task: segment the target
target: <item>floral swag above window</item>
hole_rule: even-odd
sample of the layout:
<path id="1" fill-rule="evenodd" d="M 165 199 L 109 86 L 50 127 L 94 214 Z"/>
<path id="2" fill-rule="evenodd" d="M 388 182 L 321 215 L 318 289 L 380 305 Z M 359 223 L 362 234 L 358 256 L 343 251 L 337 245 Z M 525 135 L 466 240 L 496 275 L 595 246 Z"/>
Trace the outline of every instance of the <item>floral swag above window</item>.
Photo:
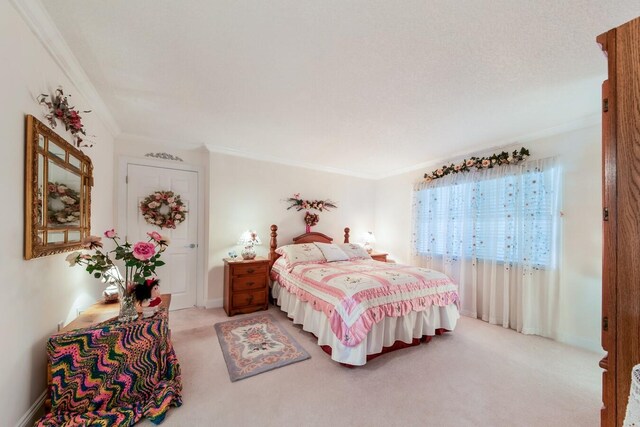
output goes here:
<path id="1" fill-rule="evenodd" d="M 171 191 L 156 191 L 145 198 L 140 204 L 140 210 L 147 223 L 163 228 L 175 229 L 177 225 L 184 221 L 188 212 L 180 196 Z"/>
<path id="2" fill-rule="evenodd" d="M 519 150 L 515 150 L 511 153 L 504 151 L 485 157 L 472 157 L 468 159 L 464 159 L 461 163 L 457 164 L 444 165 L 440 168 L 430 173 L 424 173 L 424 179 L 428 182 L 452 174 L 463 172 L 468 172 L 474 169 L 478 170 L 485 169 L 490 169 L 496 166 L 503 165 L 514 165 L 521 162 L 531 155 L 529 150 L 523 147 Z"/>

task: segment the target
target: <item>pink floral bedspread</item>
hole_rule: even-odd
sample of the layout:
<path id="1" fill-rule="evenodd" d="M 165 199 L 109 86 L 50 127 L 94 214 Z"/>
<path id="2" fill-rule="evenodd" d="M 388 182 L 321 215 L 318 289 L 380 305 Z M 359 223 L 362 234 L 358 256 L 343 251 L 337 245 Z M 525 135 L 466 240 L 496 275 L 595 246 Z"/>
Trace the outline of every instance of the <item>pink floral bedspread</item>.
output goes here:
<path id="1" fill-rule="evenodd" d="M 310 303 L 314 309 L 322 311 L 329 319 L 332 330 L 338 339 L 346 346 L 356 346 L 364 339 L 375 324 L 388 316 L 399 317 L 413 311 L 422 311 L 432 306 L 445 306 L 459 303 L 458 288 L 449 277 L 442 273 L 430 269 L 370 260 L 342 261 L 328 263 L 299 265 L 288 271 L 284 260 L 280 258 L 275 263 L 271 273 L 272 279 L 276 281 L 289 292 L 295 294 L 299 300 Z"/>

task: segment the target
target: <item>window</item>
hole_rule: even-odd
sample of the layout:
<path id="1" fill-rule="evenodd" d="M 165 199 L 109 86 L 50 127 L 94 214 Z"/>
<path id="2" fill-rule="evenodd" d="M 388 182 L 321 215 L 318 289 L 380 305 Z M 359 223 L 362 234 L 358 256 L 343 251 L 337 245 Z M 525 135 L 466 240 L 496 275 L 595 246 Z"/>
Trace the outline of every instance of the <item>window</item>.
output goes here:
<path id="1" fill-rule="evenodd" d="M 503 167 L 476 172 L 458 174 L 425 184 L 417 188 L 414 195 L 414 250 L 420 256 L 442 256 L 450 258 L 467 258 L 502 262 L 531 264 L 542 267 L 554 267 L 557 218 L 559 214 L 557 203 L 559 170 L 556 166 L 546 167 L 534 166 Z"/>

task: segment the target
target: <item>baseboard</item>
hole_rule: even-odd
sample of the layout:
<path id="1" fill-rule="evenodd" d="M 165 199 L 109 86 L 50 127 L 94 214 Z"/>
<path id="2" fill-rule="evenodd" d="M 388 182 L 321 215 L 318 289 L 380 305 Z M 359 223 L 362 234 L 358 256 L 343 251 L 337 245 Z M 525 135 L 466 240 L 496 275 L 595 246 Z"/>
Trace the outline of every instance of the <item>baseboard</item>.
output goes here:
<path id="1" fill-rule="evenodd" d="M 600 342 L 587 339 L 571 335 L 563 334 L 558 334 L 555 340 L 572 346 L 577 347 L 598 353 L 604 353 Z"/>
<path id="2" fill-rule="evenodd" d="M 469 310 L 466 310 L 462 309 L 461 311 L 460 309 L 460 314 L 464 316 L 473 318 L 477 318 L 477 313 L 473 312 Z"/>
<path id="3" fill-rule="evenodd" d="M 32 405 L 24 415 L 17 421 L 16 427 L 22 427 L 33 426 L 40 417 L 43 412 L 47 391 L 45 390 Z"/>
<path id="4" fill-rule="evenodd" d="M 218 298 L 214 299 L 210 299 L 206 301 L 204 306 L 206 309 L 217 308 L 223 307 L 223 298 Z"/>
<path id="5" fill-rule="evenodd" d="M 600 342 L 587 339 L 568 334 L 559 333 L 554 336 L 548 337 L 547 338 L 576 347 L 599 353 L 603 353 L 602 347 Z M 460 310 L 460 314 L 467 317 L 477 318 L 477 314 L 467 310 Z M 538 330 L 525 330 L 520 333 L 527 335 L 539 335 Z M 487 321 L 489 319 L 479 319 L 495 326 L 503 327 L 501 324 L 493 324 Z"/>

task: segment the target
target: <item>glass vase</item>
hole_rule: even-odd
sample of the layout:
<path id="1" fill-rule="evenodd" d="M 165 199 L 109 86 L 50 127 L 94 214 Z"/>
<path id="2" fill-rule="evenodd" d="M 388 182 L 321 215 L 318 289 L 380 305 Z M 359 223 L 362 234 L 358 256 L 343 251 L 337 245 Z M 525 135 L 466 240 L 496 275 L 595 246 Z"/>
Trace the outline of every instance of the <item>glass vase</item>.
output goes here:
<path id="1" fill-rule="evenodd" d="M 128 322 L 138 319 L 138 314 L 136 308 L 136 304 L 135 297 L 133 293 L 128 291 L 128 287 L 120 285 L 118 286 L 119 292 L 120 309 L 119 312 L 118 321 L 123 322 Z"/>
<path id="2" fill-rule="evenodd" d="M 311 226 L 307 224 L 306 227 L 306 233 L 310 233 L 311 231 Z"/>

